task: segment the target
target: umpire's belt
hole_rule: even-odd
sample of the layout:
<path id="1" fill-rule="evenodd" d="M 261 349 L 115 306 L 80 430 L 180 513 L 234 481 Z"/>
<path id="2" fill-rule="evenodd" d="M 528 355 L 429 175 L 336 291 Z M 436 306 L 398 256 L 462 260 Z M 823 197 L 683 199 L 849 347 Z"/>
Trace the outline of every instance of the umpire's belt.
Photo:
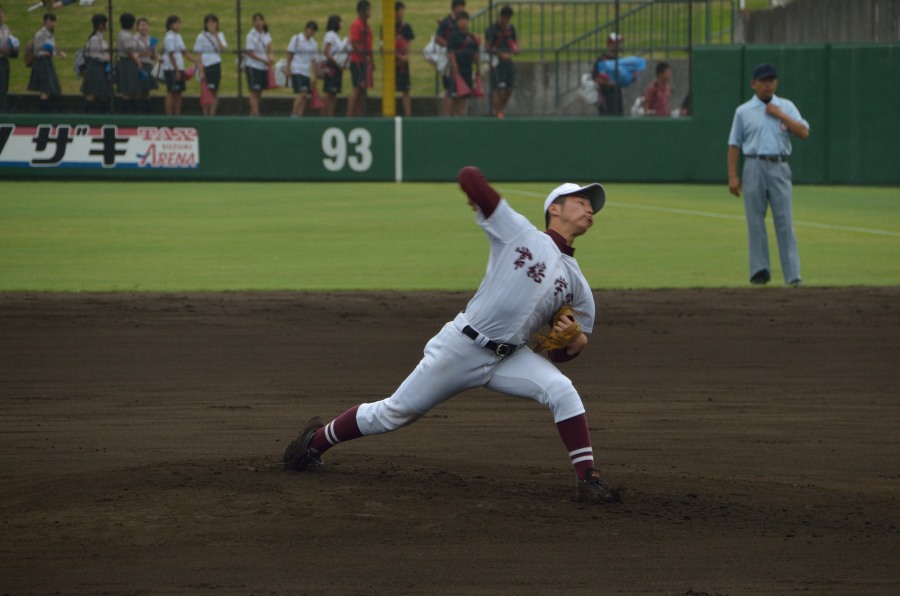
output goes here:
<path id="1" fill-rule="evenodd" d="M 746 155 L 745 157 L 776 163 L 781 162 L 788 162 L 788 156 L 782 155 Z"/>
<path id="2" fill-rule="evenodd" d="M 480 345 L 500 356 L 509 356 L 516 352 L 520 346 L 512 344 L 498 343 L 490 340 L 476 331 L 471 326 L 467 325 L 463 328 L 462 333 L 467 336 Z"/>

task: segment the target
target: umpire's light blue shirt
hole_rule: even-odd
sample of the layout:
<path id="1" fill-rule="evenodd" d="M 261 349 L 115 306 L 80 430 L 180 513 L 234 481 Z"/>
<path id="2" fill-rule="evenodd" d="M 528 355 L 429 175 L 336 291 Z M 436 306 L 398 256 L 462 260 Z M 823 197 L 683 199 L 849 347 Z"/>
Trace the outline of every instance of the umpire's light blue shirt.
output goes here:
<path id="1" fill-rule="evenodd" d="M 745 155 L 789 156 L 792 151 L 789 131 L 779 118 L 765 114 L 766 104 L 755 95 L 751 99 L 736 109 L 728 143 L 729 145 L 739 147 Z M 780 108 L 790 118 L 800 121 L 809 130 L 809 123 L 803 119 L 795 105 L 789 100 L 773 95 L 771 102 Z"/>

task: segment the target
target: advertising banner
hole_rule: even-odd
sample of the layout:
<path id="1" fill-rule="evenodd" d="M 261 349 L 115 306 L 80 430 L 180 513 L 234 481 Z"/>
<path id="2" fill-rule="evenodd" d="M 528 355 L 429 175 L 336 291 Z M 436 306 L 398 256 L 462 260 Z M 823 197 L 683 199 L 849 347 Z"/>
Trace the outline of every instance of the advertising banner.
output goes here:
<path id="1" fill-rule="evenodd" d="M 0 123 L 0 166 L 31 168 L 99 168 L 198 169 L 200 162 L 200 136 L 197 128 L 139 126 L 133 127 L 112 125 L 92 126 L 84 124 L 41 124 L 30 126 Z"/>

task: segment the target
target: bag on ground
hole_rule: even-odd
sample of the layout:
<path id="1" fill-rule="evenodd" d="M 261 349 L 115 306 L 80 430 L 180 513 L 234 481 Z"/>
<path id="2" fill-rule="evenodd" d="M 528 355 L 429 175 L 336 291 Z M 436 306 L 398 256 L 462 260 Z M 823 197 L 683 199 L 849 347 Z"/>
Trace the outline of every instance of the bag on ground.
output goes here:
<path id="1" fill-rule="evenodd" d="M 468 96 L 471 94 L 471 90 L 469 86 L 465 81 L 461 75 L 457 73 L 454 79 L 454 87 L 455 97 L 459 98 Z"/>
<path id="2" fill-rule="evenodd" d="M 212 93 L 209 89 L 205 78 L 201 80 L 200 106 L 206 106 L 214 104 L 215 98 Z"/>
<path id="3" fill-rule="evenodd" d="M 317 87 L 313 84 L 311 92 L 311 97 L 309 106 L 311 110 L 319 110 L 324 107 L 324 103 L 318 91 Z"/>
<path id="4" fill-rule="evenodd" d="M 472 96 L 475 98 L 484 98 L 485 94 L 480 74 L 476 74 L 474 84 L 472 91 Z"/>

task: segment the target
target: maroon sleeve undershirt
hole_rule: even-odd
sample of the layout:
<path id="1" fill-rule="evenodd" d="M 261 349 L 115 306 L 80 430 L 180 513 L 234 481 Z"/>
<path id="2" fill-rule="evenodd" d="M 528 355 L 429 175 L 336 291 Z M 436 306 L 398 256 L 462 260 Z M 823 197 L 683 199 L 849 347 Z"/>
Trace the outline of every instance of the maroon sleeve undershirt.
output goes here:
<path id="1" fill-rule="evenodd" d="M 496 208 L 500 201 L 500 196 L 489 184 L 479 168 L 472 166 L 467 166 L 460 170 L 458 177 L 458 182 L 471 201 L 476 204 L 485 218 L 489 218 Z"/>

